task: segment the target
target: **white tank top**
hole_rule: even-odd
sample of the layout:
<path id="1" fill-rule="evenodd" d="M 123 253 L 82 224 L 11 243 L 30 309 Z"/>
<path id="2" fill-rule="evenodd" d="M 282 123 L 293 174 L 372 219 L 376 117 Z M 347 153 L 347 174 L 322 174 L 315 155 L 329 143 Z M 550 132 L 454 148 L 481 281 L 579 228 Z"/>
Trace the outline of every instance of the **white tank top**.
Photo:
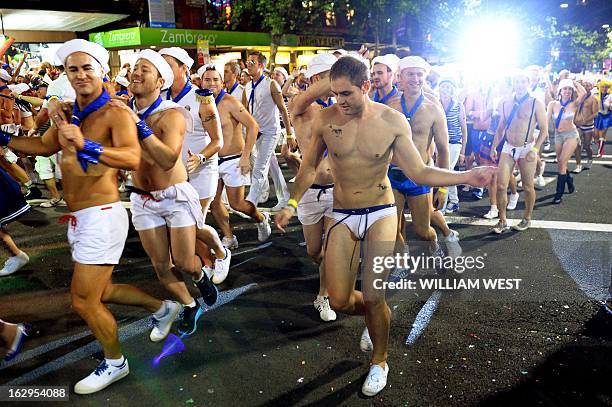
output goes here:
<path id="1" fill-rule="evenodd" d="M 244 91 L 246 94 L 249 110 L 258 124 L 260 132 L 265 135 L 274 135 L 280 132 L 280 113 L 278 108 L 272 98 L 270 88 L 272 79 L 264 76 L 263 80 L 256 86 L 255 91 L 254 99 L 251 101 L 251 94 L 253 90 L 253 81 L 249 82 L 246 86 Z"/>
<path id="2" fill-rule="evenodd" d="M 192 89 L 181 99 L 177 103 L 182 106 L 191 114 L 193 123 L 193 131 L 186 131 L 182 150 L 182 158 L 184 163 L 186 163 L 188 158 L 188 150 L 191 150 L 195 154 L 200 153 L 211 141 L 210 137 L 204 128 L 199 113 L 200 102 L 196 98 L 195 92 L 198 88 L 194 85 L 192 85 Z M 207 163 L 211 164 L 216 163 L 219 154 L 215 154 L 207 159 Z M 162 98 L 166 100 L 168 90 L 162 94 Z"/>

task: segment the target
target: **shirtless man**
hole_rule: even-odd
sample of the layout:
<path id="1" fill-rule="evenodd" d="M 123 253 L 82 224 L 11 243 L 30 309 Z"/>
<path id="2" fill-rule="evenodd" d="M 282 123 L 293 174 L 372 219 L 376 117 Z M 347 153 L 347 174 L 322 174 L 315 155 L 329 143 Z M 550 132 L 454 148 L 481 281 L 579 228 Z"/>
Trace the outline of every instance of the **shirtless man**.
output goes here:
<path id="1" fill-rule="evenodd" d="M 128 363 L 121 351 L 117 333 L 117 322 L 103 303 L 110 303 L 140 306 L 154 313 L 155 327 L 150 335 L 160 340 L 164 339 L 181 307 L 175 302 L 157 300 L 137 288 L 123 284 L 113 284 L 111 280 L 114 265 L 118 263 L 123 250 L 129 227 L 127 212 L 122 206 L 117 188 L 117 169 L 134 170 L 139 168 L 141 152 L 133 122 L 127 112 L 108 103 L 110 96 L 103 91 L 102 78 L 107 68 L 108 52 L 99 45 L 79 39 L 66 42 L 58 51 L 57 56 L 66 67 L 68 77 L 77 94 L 71 123 L 67 121 L 65 111 L 59 108 L 49 112 L 54 123 L 42 137 L 11 137 L 3 132 L 0 138 L 0 145 L 8 145 L 18 151 L 28 154 L 48 156 L 63 150 L 62 168 L 65 199 L 72 213 L 64 218 L 69 221 L 68 238 L 71 248 L 74 267 L 71 289 L 72 307 L 85 321 L 102 346 L 105 358 L 93 373 L 75 385 L 75 392 L 79 394 L 95 393 L 129 374 Z"/>
<path id="2" fill-rule="evenodd" d="M 581 153 L 583 146 L 586 150 L 587 156 L 587 162 L 584 166 L 584 169 L 591 169 L 593 158 L 593 154 L 592 141 L 595 128 L 594 120 L 599 110 L 599 105 L 596 97 L 591 94 L 593 87 L 593 83 L 591 79 L 587 79 L 582 82 L 586 92 L 578 103 L 578 109 L 574 121 L 577 126 L 581 141 L 578 145 L 575 152 L 576 160 L 576 168 L 571 172 L 576 173 L 580 173 L 583 168 L 581 158 Z"/>
<path id="3" fill-rule="evenodd" d="M 512 226 L 516 230 L 521 231 L 530 227 L 530 221 L 535 202 L 534 175 L 536 170 L 537 156 L 541 146 L 548 134 L 548 127 L 544 103 L 529 94 L 529 77 L 523 70 L 514 75 L 513 80 L 514 96 L 501 102 L 500 118 L 495 138 L 491 147 L 491 156 L 494 162 L 497 158 L 497 147 L 504 139 L 506 142 L 503 147 L 499 161 L 497 176 L 497 202 L 499 213 L 499 221 L 492 231 L 493 233 L 500 234 L 509 229 L 506 218 L 507 191 L 509 180 L 515 164 L 518 164 L 525 195 L 525 214 L 519 224 Z M 537 123 L 539 127 L 539 135 L 535 139 L 534 132 Z"/>
<path id="4" fill-rule="evenodd" d="M 182 161 L 188 170 L 189 176 L 188 181 L 197 192 L 205 222 L 209 207 L 215 195 L 219 171 L 218 160 L 218 152 L 223 145 L 220 123 L 217 110 L 210 98 L 206 98 L 201 103 L 196 93 L 198 90 L 187 80 L 189 71 L 194 61 L 183 49 L 176 47 L 160 49 L 160 53 L 171 68 L 173 73 L 172 86 L 161 93 L 162 99 L 171 100 L 186 109 L 190 116 L 189 121 L 193 123 L 192 129 L 186 129 L 181 151 Z M 215 269 L 222 274 L 227 274 L 230 264 L 231 252 L 223 247 L 218 234 L 214 228 L 206 224 L 196 229 L 196 253 L 203 261 L 208 263 L 204 268 L 209 278 Z M 212 263 L 211 247 L 218 254 L 214 264 L 214 269 L 209 267 Z"/>
<path id="5" fill-rule="evenodd" d="M 227 93 L 223 86 L 223 79 L 220 73 L 212 66 L 206 68 L 202 78 L 203 87 L 213 92 L 221 123 L 223 139 L 223 146 L 219 153 L 219 172 L 215 197 L 211 206 L 213 216 L 224 236 L 224 240 L 229 240 L 229 245 L 238 243 L 236 238 L 233 234 L 229 222 L 229 214 L 221 199 L 222 192 L 225 186 L 230 207 L 235 210 L 244 213 L 257 222 L 258 234 L 258 240 L 263 242 L 268 239 L 271 233 L 269 213 L 262 213 L 250 202 L 245 200 L 245 185 L 250 185 L 250 156 L 257 137 L 258 125 L 239 100 Z M 215 284 L 219 284 L 225 280 L 227 273 L 215 270 L 211 278 Z M 246 127 L 246 144 L 243 138 L 242 126 Z"/>
<path id="6" fill-rule="evenodd" d="M 389 368 L 386 362 L 390 320 L 390 310 L 385 301 L 385 294 L 375 282 L 386 281 L 389 269 L 375 275 L 372 270 L 374 256 L 393 254 L 393 243 L 397 227 L 397 218 L 387 173 L 392 154 L 401 171 L 418 183 L 438 186 L 462 183 L 484 185 L 492 176 L 494 168 L 478 168 L 464 174 L 431 167 L 425 165 L 412 141 L 410 128 L 402 114 L 381 104 L 369 101 L 370 84 L 367 66 L 360 60 L 347 56 L 337 60 L 330 71 L 331 89 L 339 102 L 316 113 L 311 126 L 312 141 L 296 179 L 290 204 L 276 216 L 277 227 L 282 230 L 294 214 L 297 204 L 314 181 L 326 148 L 335 183 L 333 200 L 334 206 L 331 216 L 333 224 L 327 231 L 323 260 L 325 264 L 325 278 L 332 308 L 348 315 L 364 315 L 373 343 L 373 351 L 370 370 L 362 389 L 363 394 L 373 396 L 385 387 Z M 362 292 L 354 290 L 360 257 L 354 253 L 363 253 Z"/>
<path id="7" fill-rule="evenodd" d="M 223 74 L 224 82 L 225 89 L 227 93 L 235 98 L 242 103 L 242 95 L 244 91 L 244 86 L 240 84 L 239 80 L 241 72 L 240 65 L 234 61 L 229 61 L 224 66 L 224 70 Z"/>
<path id="8" fill-rule="evenodd" d="M 170 100 L 161 100 L 160 91 L 172 85 L 174 72 L 164 58 L 156 52 L 148 49 L 140 52 L 131 76 L 130 91 L 134 96 L 130 103 L 131 109 L 119 101 L 112 101 L 130 114 L 138 129 L 138 135 L 142 149 L 142 158 L 139 169 L 132 174 L 134 187 L 130 197 L 132 208 L 132 222 L 162 284 L 184 304 L 184 314 L 178 332 L 189 334 L 195 332 L 202 310 L 189 292 L 180 272 L 191 275 L 206 304 L 210 306 L 216 302 L 218 293 L 216 288 L 202 270 L 199 258 L 195 255 L 196 229 L 204 227 L 204 218 L 196 189 L 187 181 L 187 172 L 181 158 L 181 153 L 185 131 L 192 128 L 192 118 L 185 108 Z"/>
<path id="9" fill-rule="evenodd" d="M 423 161 L 428 165 L 433 165 L 432 150 L 434 142 L 437 150 L 437 156 L 436 165 L 440 168 L 449 169 L 449 139 L 445 113 L 439 101 L 435 99 L 433 94 L 426 94 L 423 90 L 427 73 L 430 68 L 428 62 L 417 56 L 404 57 L 399 61 L 400 77 L 401 85 L 404 91 L 399 101 L 394 101 L 390 106 L 403 113 L 411 127 L 413 141 Z M 432 201 L 431 186 L 427 185 L 419 185 L 407 177 L 394 165 L 389 172 L 389 178 L 392 186 L 398 213 L 398 242 L 403 244 L 404 218 L 403 213 L 404 203 L 407 201 L 411 211 L 413 229 L 418 238 L 424 241 L 432 242 L 431 251 L 438 251 L 437 234 L 431 225 L 432 221 L 443 230 L 444 240 L 448 243 L 453 243 L 459 240 L 457 232 L 449 229 L 443 216 L 439 211 L 445 204 L 447 191 L 446 187 L 439 188 L 434 198 L 434 203 L 438 210 L 433 210 Z M 456 255 L 458 249 L 454 249 Z"/>
<path id="10" fill-rule="evenodd" d="M 333 178 L 328 158 L 324 157 L 316 169 L 316 174 L 312 184 L 304 194 L 297 207 L 298 218 L 303 227 L 303 231 L 308 255 L 319 265 L 320 285 L 318 294 L 313 305 L 319 312 L 322 321 L 332 321 L 336 319 L 336 313 L 330 308 L 328 291 L 325 284 L 325 269 L 322 260 L 323 234 L 326 228 L 326 223 L 331 221 L 330 216 L 333 205 Z M 303 92 L 293 97 L 289 103 L 289 110 L 296 134 L 298 145 L 301 151 L 307 151 L 310 147 L 312 138 L 311 127 L 314 117 L 319 111 L 332 105 L 329 71 L 337 59 L 333 54 L 324 53 L 316 55 L 311 61 L 306 75 L 311 81 L 311 86 Z"/>

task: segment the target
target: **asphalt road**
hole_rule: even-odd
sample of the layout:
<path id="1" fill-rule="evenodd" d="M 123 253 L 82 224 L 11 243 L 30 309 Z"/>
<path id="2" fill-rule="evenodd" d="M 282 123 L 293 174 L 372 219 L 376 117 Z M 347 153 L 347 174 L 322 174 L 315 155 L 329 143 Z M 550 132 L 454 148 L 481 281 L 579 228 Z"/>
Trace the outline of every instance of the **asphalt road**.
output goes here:
<path id="1" fill-rule="evenodd" d="M 390 371 L 387 388 L 375 398 L 367 398 L 359 391 L 367 373 L 369 357 L 358 346 L 364 319 L 339 315 L 337 321 L 323 323 L 312 306 L 318 287 L 317 266 L 307 258 L 297 218 L 285 235 L 276 230 L 266 246 L 257 242 L 255 226 L 232 215 L 241 247 L 235 251 L 231 273 L 222 286 L 221 304 L 203 314 L 197 333 L 183 340 L 185 351 L 164 358 L 156 368 L 151 364 L 163 347 L 148 341 L 148 314 L 142 310 L 120 306 L 110 307 L 119 322 L 124 352 L 130 363 L 131 375 L 101 392 L 87 397 L 70 393 L 71 405 L 189 406 L 428 405 L 545 405 L 549 406 L 612 405 L 612 317 L 600 307 L 610 285 L 612 221 L 611 154 L 575 178 L 577 193 L 567 196 L 561 206 L 550 204 L 556 183 L 552 180 L 538 195 L 534 216 L 536 227 L 524 232 L 510 232 L 500 237 L 490 235 L 481 217 L 488 209 L 488 200 L 477 201 L 464 193 L 459 214 L 453 214 L 451 227 L 460 232 L 463 256 L 486 256 L 484 270 L 452 276 L 451 280 L 492 278 L 521 279 L 519 290 L 399 290 L 389 294 L 389 304 L 393 311 L 389 356 Z M 66 209 L 36 209 L 21 222 L 10 225 L 8 230 L 31 256 L 31 263 L 16 274 L 0 279 L 0 317 L 8 321 L 29 321 L 36 329 L 20 357 L 12 364 L 0 366 L 0 384 L 72 386 L 93 370 L 101 356 L 100 348 L 69 304 L 69 287 L 72 267 L 64 227 L 56 222 Z M 121 263 L 114 275 L 114 281 L 134 284 L 161 298 L 166 297 L 135 234 L 132 230 Z M 522 200 L 509 217 L 519 220 L 523 208 Z M 555 163 L 547 164 L 547 177 L 554 177 Z"/>

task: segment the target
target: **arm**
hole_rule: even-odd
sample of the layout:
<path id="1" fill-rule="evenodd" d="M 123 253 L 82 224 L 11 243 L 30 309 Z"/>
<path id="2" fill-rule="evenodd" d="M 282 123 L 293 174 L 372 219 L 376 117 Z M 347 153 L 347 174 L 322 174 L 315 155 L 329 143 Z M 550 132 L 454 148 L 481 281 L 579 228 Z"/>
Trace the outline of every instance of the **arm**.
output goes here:
<path id="1" fill-rule="evenodd" d="M 469 184 L 475 186 L 484 186 L 489 182 L 495 171 L 495 167 L 478 167 L 467 172 L 457 172 L 439 168 L 426 166 L 423 162 L 418 152 L 411 139 L 411 131 L 405 119 L 398 113 L 392 121 L 391 128 L 396 129 L 397 135 L 393 147 L 393 152 L 394 160 L 405 175 L 418 184 L 434 186 L 443 186 L 461 184 Z"/>
<path id="2" fill-rule="evenodd" d="M 161 132 L 160 136 L 153 134 L 141 141 L 141 146 L 160 166 L 163 170 L 167 171 L 173 168 L 179 158 L 180 159 L 185 130 L 185 120 L 180 112 L 173 110 L 167 110 L 158 122 Z"/>
<path id="3" fill-rule="evenodd" d="M 297 116 L 302 114 L 315 102 L 317 98 L 323 97 L 329 95 L 331 91 L 331 82 L 328 80 L 319 80 L 298 95 L 291 99 L 290 104 L 289 102 L 290 111 L 293 116 Z"/>
<path id="4" fill-rule="evenodd" d="M 433 137 L 437 150 L 437 159 L 436 165 L 440 168 L 449 169 L 449 152 L 448 139 L 449 141 L 448 131 L 445 114 L 441 107 L 435 106 L 435 116 L 432 129 L 433 131 Z"/>
<path id="5" fill-rule="evenodd" d="M 586 123 L 590 123 L 594 120 L 597 115 L 599 111 L 599 105 L 597 100 L 596 97 L 592 97 L 590 103 L 590 113 L 587 117 L 585 121 Z"/>
<path id="6" fill-rule="evenodd" d="M 62 149 L 58 138 L 58 128 L 53 124 L 45 133 L 42 137 L 12 137 L 8 145 L 11 149 L 29 155 L 49 156 L 56 153 Z"/>
<path id="7" fill-rule="evenodd" d="M 43 105 L 44 101 L 45 100 L 37 97 L 29 96 L 22 96 L 18 94 L 14 96 L 16 99 L 25 101 L 35 107 L 39 107 Z"/>
<path id="8" fill-rule="evenodd" d="M 250 156 L 255 144 L 259 128 L 258 124 L 255 120 L 241 104 L 232 100 L 232 104 L 230 112 L 232 117 L 246 128 L 246 133 L 245 144 L 243 148 L 240 160 L 239 165 L 243 174 L 246 174 L 250 169 Z"/>
<path id="9" fill-rule="evenodd" d="M 253 112 L 250 112 L 250 108 L 248 103 L 248 99 L 246 93 L 246 86 L 244 90 L 242 93 L 242 105 L 251 113 Z"/>
<path id="10" fill-rule="evenodd" d="M 498 110 L 500 113 L 500 118 L 493 142 L 492 143 L 490 155 L 495 161 L 497 154 L 497 149 L 502 140 L 504 134 L 506 116 L 505 118 L 504 99 L 499 102 Z"/>
<path id="11" fill-rule="evenodd" d="M 290 132 L 291 127 L 291 123 L 288 112 L 283 99 L 279 85 L 275 81 L 271 81 L 270 90 L 272 99 L 278 108 L 280 112 L 283 122 L 287 131 L 287 139 L 291 138 L 290 135 L 292 136 L 294 135 Z"/>
<path id="12" fill-rule="evenodd" d="M 223 145 L 223 141 L 221 125 L 219 113 L 215 104 L 214 103 L 200 102 L 199 115 L 203 125 L 209 136 L 211 141 L 201 152 L 195 152 L 204 155 L 207 159 L 219 152 Z"/>
<path id="13" fill-rule="evenodd" d="M 296 177 L 289 205 L 279 212 L 275 218 L 275 222 L 278 229 L 284 232 L 284 228 L 288 223 L 289 219 L 293 216 L 296 210 L 297 204 L 310 186 L 314 182 L 316 175 L 316 170 L 323 156 L 326 146 L 323 137 L 323 129 L 322 112 L 318 112 L 313 119 L 311 145 L 304 153 L 303 159 Z"/>
<path id="14" fill-rule="evenodd" d="M 296 78 L 291 75 L 285 82 L 283 85 L 282 90 L 282 95 L 286 97 L 290 97 L 294 95 L 288 91 L 292 86 L 295 79 Z"/>
<path id="15" fill-rule="evenodd" d="M 13 83 L 18 76 L 28 54 L 26 52 L 14 72 L 12 78 Z"/>
<path id="16" fill-rule="evenodd" d="M 580 100 L 585 97 L 587 93 L 585 88 L 577 81 L 573 81 L 575 88 L 576 86 L 577 92 L 577 101 Z"/>
<path id="17" fill-rule="evenodd" d="M 552 108 L 549 113 L 549 117 L 547 117 L 547 113 L 545 109 L 544 104 L 540 101 L 536 99 L 535 113 L 537 124 L 539 125 L 540 131 L 539 135 L 534 146 L 538 152 L 541 146 L 548 136 L 548 128 L 549 118 L 552 113 Z"/>

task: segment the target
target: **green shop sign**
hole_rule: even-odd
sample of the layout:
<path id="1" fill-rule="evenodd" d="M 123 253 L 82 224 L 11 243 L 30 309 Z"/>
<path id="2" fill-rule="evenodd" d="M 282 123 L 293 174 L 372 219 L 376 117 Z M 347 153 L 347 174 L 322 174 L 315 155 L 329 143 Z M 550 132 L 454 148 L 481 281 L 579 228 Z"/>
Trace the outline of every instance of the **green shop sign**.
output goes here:
<path id="1" fill-rule="evenodd" d="M 133 28 L 103 32 L 93 33 L 89 35 L 89 39 L 107 48 L 120 48 L 144 46 L 168 46 L 189 47 L 196 48 L 198 40 L 208 40 L 210 46 L 269 46 L 271 39 L 270 35 L 266 33 L 246 32 L 239 32 L 204 30 L 177 29 L 165 28 L 144 28 L 135 27 Z"/>

